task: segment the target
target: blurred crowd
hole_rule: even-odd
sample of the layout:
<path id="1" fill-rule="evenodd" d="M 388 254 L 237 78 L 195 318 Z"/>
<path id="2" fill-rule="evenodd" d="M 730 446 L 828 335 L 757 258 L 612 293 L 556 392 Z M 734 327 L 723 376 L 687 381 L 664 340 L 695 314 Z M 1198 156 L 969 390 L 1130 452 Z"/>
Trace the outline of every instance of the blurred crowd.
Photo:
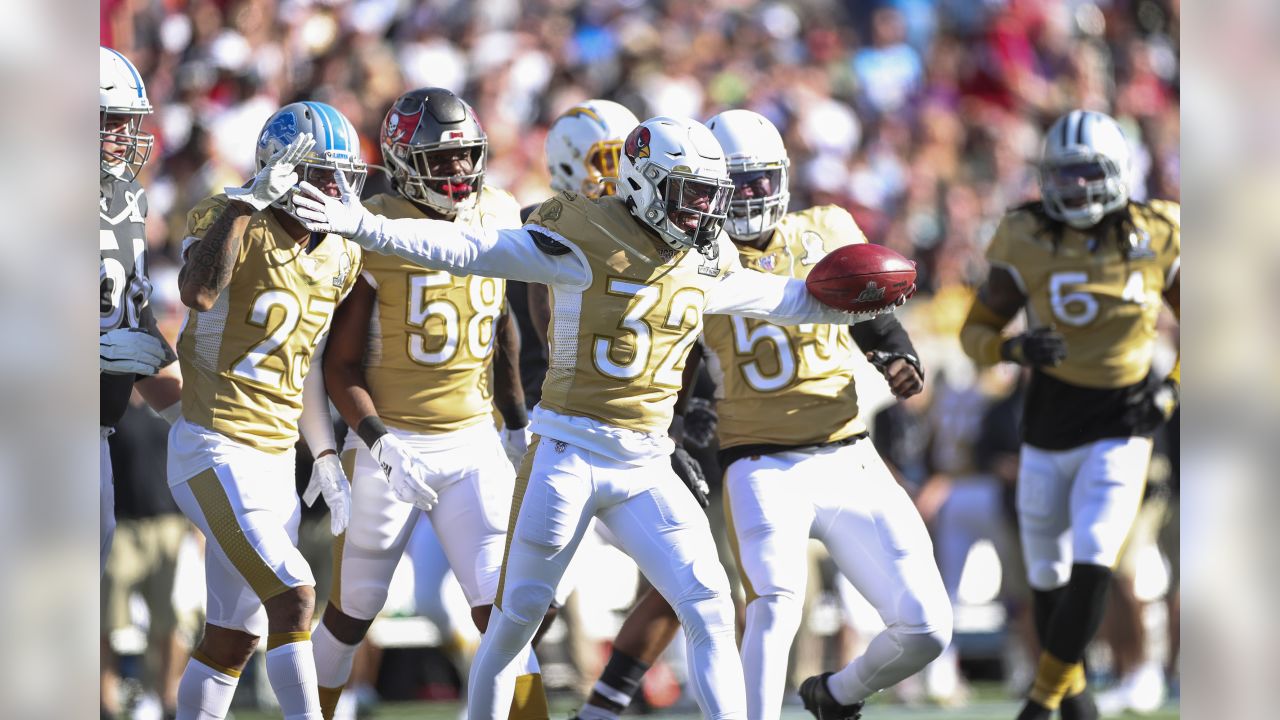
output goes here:
<path id="1" fill-rule="evenodd" d="M 616 0 L 102 0 L 101 42 L 125 53 L 140 69 L 156 111 L 145 128 L 156 135 L 156 150 L 141 177 L 149 198 L 148 236 L 157 309 L 172 334 L 183 317 L 174 282 L 186 213 L 197 201 L 251 175 L 254 143 L 264 120 L 282 104 L 304 99 L 329 102 L 360 130 L 365 160 L 379 165 L 378 128 L 391 102 L 407 88 L 442 85 L 471 102 L 490 137 L 487 182 L 508 190 L 526 205 L 550 194 L 542 147 L 547 127 L 559 112 L 588 97 L 620 101 L 642 118 L 663 114 L 703 118 L 738 106 L 761 112 L 779 127 L 790 151 L 792 209 L 830 202 L 849 209 L 869 238 L 918 261 L 921 292 L 903 312 L 929 373 L 932 391 L 875 419 L 876 442 L 901 471 L 933 529 L 944 576 L 958 588 L 960 568 L 948 569 L 949 555 L 965 559 L 975 534 L 938 528 L 951 513 L 960 528 L 984 525 L 957 509 L 972 501 L 987 515 L 1004 513 L 1016 441 L 1016 375 L 1001 370 L 977 375 L 955 339 L 973 288 L 985 275 L 984 248 L 1005 209 L 1038 196 L 1036 166 L 1044 128 L 1068 108 L 1087 108 L 1115 115 L 1135 145 L 1134 199 L 1179 198 L 1179 1 L 1171 0 L 723 0 L 668 2 Z M 1156 462 L 1156 487 L 1176 486 L 1176 469 Z M 1000 553 L 1006 581 L 1020 572 L 1016 551 Z M 1114 663 L 1134 665 L 1131 651 L 1112 649 Z M 1018 616 L 1017 599 L 1007 602 L 1011 624 Z M 1166 567 L 1178 560 L 1165 543 Z"/>

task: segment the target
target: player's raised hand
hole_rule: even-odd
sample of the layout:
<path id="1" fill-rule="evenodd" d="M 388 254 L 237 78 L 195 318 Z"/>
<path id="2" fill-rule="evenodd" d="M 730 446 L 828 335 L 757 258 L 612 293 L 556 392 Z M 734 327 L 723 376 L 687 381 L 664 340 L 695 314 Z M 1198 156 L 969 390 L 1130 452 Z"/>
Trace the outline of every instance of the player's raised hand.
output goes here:
<path id="1" fill-rule="evenodd" d="M 145 331 L 134 328 L 121 327 L 100 335 L 100 371 L 111 374 L 126 374 L 154 375 L 165 360 L 165 347 L 161 341 Z"/>
<path id="2" fill-rule="evenodd" d="M 331 515 L 331 531 L 334 536 L 340 535 L 349 523 L 351 503 L 350 484 L 342 468 L 340 460 L 336 454 L 327 454 L 315 460 L 309 483 L 302 496 L 303 501 L 309 506 L 313 505 L 318 496 L 323 495 Z"/>
<path id="3" fill-rule="evenodd" d="M 308 182 L 301 182 L 293 200 L 296 216 L 310 232 L 332 233 L 348 237 L 355 235 L 365 217 L 370 215 L 351 188 L 343 172 L 336 172 L 336 179 L 340 195 L 336 198 L 326 194 Z"/>
<path id="4" fill-rule="evenodd" d="M 389 433 L 381 436 L 370 449 L 372 455 L 382 468 L 394 493 L 401 501 L 412 504 L 425 511 L 431 511 L 439 501 L 437 492 L 428 482 L 428 467 L 420 455 L 397 437 Z"/>
<path id="5" fill-rule="evenodd" d="M 290 144 L 276 152 L 259 172 L 244 187 L 229 187 L 224 189 L 229 199 L 246 203 L 259 212 L 278 200 L 291 190 L 298 181 L 296 167 L 306 156 L 315 144 L 315 138 L 310 133 L 299 133 Z"/>

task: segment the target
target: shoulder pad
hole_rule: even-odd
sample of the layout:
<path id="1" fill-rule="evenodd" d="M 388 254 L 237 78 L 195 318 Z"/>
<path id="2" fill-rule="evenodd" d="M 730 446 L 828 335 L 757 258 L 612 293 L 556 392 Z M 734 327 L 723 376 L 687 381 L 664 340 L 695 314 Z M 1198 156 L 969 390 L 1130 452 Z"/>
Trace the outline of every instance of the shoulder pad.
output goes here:
<path id="1" fill-rule="evenodd" d="M 534 228 L 525 227 L 526 231 L 530 234 L 537 248 L 548 255 L 557 256 L 566 254 L 572 251 L 569 247 Z"/>

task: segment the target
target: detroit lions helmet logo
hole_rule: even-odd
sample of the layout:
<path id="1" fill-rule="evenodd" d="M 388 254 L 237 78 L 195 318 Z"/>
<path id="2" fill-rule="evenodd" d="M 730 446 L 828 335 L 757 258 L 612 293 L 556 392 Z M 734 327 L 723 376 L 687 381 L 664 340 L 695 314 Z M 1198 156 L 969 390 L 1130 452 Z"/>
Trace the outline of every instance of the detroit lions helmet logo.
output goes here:
<path id="1" fill-rule="evenodd" d="M 279 142 L 282 147 L 293 141 L 298 133 L 297 119 L 291 112 L 279 113 L 264 129 L 258 146 L 266 146 L 269 141 L 273 139 Z"/>

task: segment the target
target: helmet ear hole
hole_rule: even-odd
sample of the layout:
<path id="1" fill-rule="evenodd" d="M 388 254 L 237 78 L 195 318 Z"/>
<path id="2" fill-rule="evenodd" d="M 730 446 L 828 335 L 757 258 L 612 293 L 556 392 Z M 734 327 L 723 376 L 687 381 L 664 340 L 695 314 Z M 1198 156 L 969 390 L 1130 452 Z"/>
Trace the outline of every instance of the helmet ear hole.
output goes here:
<path id="1" fill-rule="evenodd" d="M 634 192 L 638 192 L 641 190 L 641 186 L 636 182 L 634 178 L 628 177 L 627 179 Z"/>

